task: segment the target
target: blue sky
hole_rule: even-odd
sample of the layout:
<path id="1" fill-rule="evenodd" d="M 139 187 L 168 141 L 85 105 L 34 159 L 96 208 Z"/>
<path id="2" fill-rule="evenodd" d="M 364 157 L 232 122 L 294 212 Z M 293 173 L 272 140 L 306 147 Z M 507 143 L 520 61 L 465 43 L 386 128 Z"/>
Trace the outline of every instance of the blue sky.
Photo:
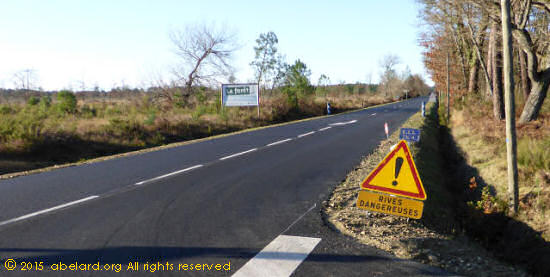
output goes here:
<path id="1" fill-rule="evenodd" d="M 0 1 L 0 87 L 13 87 L 13 76 L 15 72 L 26 69 L 33 69 L 37 78 L 35 83 L 45 89 L 80 88 L 82 82 L 90 88 L 96 85 L 104 89 L 124 84 L 133 87 L 147 87 L 159 76 L 170 79 L 170 69 L 178 62 L 168 35 L 170 30 L 182 28 L 189 24 L 202 23 L 224 25 L 236 32 L 240 46 L 232 63 L 237 70 L 236 76 L 239 81 L 246 82 L 254 77 L 249 64 L 254 57 L 253 47 L 258 34 L 273 31 L 279 37 L 279 51 L 286 56 L 289 63 L 299 58 L 312 70 L 312 82 L 316 83 L 320 74 L 327 74 L 333 83 L 346 82 L 366 82 L 370 74 L 373 82 L 377 82 L 380 74 L 379 61 L 383 55 L 390 53 L 398 55 L 401 59 L 403 68 L 407 65 L 413 73 L 425 74 L 417 39 L 419 31 L 418 6 L 414 0 L 357 0 L 278 1 L 150 0 L 19 0 L 17 1 Z"/>

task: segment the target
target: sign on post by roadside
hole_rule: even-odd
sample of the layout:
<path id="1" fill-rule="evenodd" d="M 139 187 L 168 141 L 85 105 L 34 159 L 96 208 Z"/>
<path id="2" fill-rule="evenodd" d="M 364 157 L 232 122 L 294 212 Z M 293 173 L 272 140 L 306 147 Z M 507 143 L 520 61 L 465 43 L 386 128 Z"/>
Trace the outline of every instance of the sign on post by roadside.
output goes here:
<path id="1" fill-rule="evenodd" d="M 357 206 L 362 209 L 395 215 L 408 217 L 416 219 L 420 219 L 422 217 L 423 207 L 423 202 L 415 200 L 379 193 L 372 192 L 367 190 L 361 190 L 358 197 Z"/>
<path id="2" fill-rule="evenodd" d="M 405 140 L 401 140 L 396 146 L 363 181 L 357 202 L 357 207 L 368 210 L 417 219 L 421 218 L 423 209 L 423 202 L 416 200 L 425 200 L 427 196 L 421 181 L 413 159 L 407 144 Z M 379 193 L 370 192 L 374 191 Z"/>
<path id="3" fill-rule="evenodd" d="M 258 84 L 222 84 L 222 106 L 259 106 L 259 88 Z"/>
<path id="4" fill-rule="evenodd" d="M 221 99 L 222 109 L 224 105 L 225 106 L 257 106 L 258 119 L 260 116 L 260 98 L 259 83 L 248 83 L 246 84 L 222 84 L 221 93 Z"/>
<path id="5" fill-rule="evenodd" d="M 411 128 L 401 128 L 400 131 L 399 139 L 401 140 L 405 140 L 409 142 L 418 142 L 420 139 L 420 130 Z"/>

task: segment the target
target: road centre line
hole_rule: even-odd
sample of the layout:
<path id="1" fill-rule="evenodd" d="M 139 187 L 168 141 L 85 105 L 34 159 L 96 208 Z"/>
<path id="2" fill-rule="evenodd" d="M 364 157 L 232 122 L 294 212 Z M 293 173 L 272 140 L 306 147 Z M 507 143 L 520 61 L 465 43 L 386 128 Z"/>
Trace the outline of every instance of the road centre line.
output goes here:
<path id="1" fill-rule="evenodd" d="M 232 276 L 236 277 L 245 276 L 256 276 L 285 277 L 290 276 L 296 269 L 307 257 L 313 250 L 321 240 L 320 238 L 304 237 L 297 236 L 279 235 L 241 268 Z"/>
<path id="2" fill-rule="evenodd" d="M 375 116 L 376 114 L 377 113 L 373 113 L 372 115 L 371 113 L 371 116 Z"/>
<path id="3" fill-rule="evenodd" d="M 344 122 L 340 122 L 329 124 L 332 126 L 339 126 L 343 125 L 352 124 L 357 122 L 357 120 L 350 120 L 352 121 Z"/>
<path id="4" fill-rule="evenodd" d="M 15 218 L 0 222 L 0 226 L 6 225 L 12 223 L 20 221 L 36 216 L 47 213 L 70 206 L 94 199 L 100 197 L 96 195 L 94 195 L 82 199 L 70 202 L 63 204 L 50 208 L 42 210 L 25 215 Z"/>
<path id="5" fill-rule="evenodd" d="M 289 139 L 285 139 L 271 143 L 266 145 L 267 146 L 272 146 L 283 143 L 287 142 L 292 140 L 292 138 L 287 138 Z"/>
<path id="6" fill-rule="evenodd" d="M 327 126 L 329 127 L 322 128 L 317 131 L 323 131 L 333 128 L 331 126 Z"/>
<path id="7" fill-rule="evenodd" d="M 247 153 L 252 152 L 257 150 L 257 148 L 252 148 L 254 149 L 250 149 L 246 151 L 241 152 L 227 156 L 221 158 L 218 160 L 223 160 L 239 156 Z"/>
<path id="8" fill-rule="evenodd" d="M 315 131 L 313 131 L 303 134 L 301 134 L 297 136 L 299 138 L 307 136 L 315 133 Z"/>
<path id="9" fill-rule="evenodd" d="M 146 183 L 154 181 L 171 176 L 185 172 L 198 168 L 202 167 L 204 165 L 200 164 L 198 165 L 197 165 L 180 170 L 163 175 L 146 180 L 137 183 L 134 185 L 142 185 Z"/>

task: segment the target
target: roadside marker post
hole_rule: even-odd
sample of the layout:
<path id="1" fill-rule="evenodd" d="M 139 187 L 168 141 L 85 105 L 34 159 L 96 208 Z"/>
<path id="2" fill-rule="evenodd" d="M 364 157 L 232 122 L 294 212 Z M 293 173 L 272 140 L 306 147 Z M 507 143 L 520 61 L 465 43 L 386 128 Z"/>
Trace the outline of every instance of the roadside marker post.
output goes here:
<path id="1" fill-rule="evenodd" d="M 385 133 L 388 140 L 389 137 L 389 131 L 388 124 L 386 121 L 384 125 Z"/>
<path id="2" fill-rule="evenodd" d="M 378 212 L 417 219 L 421 218 L 423 209 L 423 202 L 417 200 L 426 200 L 427 196 L 407 144 L 405 140 L 401 140 L 396 146 L 363 181 L 361 185 L 361 189 L 356 204 L 358 208 Z"/>

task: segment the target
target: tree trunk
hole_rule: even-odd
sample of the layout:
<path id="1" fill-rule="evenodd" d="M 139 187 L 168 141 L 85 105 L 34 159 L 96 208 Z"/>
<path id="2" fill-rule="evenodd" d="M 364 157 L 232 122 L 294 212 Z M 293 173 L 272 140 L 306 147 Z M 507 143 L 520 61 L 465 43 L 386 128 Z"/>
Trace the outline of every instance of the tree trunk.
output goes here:
<path id="1" fill-rule="evenodd" d="M 485 33 L 487 29 L 487 24 L 481 22 L 479 34 L 476 36 L 474 31 L 470 23 L 468 21 L 467 25 L 470 32 L 470 35 L 472 42 L 478 61 L 478 65 L 481 67 L 483 76 L 485 78 L 485 82 L 487 86 L 485 91 L 489 92 L 492 91 L 490 77 L 490 72 L 487 67 L 489 62 L 484 60 L 482 51 L 484 38 L 485 37 Z M 479 36 L 479 40 L 475 39 Z"/>
<path id="2" fill-rule="evenodd" d="M 468 93 L 471 94 L 477 92 L 478 86 L 478 76 L 479 64 L 480 66 L 478 59 L 476 58 L 473 63 L 473 64 L 470 69 L 468 87 Z"/>
<path id="3" fill-rule="evenodd" d="M 494 91 L 493 84 L 493 58 L 495 34 L 495 30 L 491 27 L 488 46 L 486 65 L 487 70 L 486 87 L 486 97 L 488 98 L 493 95 L 493 89 Z"/>
<path id="4" fill-rule="evenodd" d="M 550 85 L 550 67 L 545 66 L 542 71 L 538 71 L 538 58 L 535 53 L 532 40 L 528 31 L 524 29 L 514 29 L 513 34 L 522 50 L 527 54 L 527 72 L 531 85 L 530 93 L 526 101 L 521 115 L 518 122 L 520 123 L 524 123 L 535 120 L 538 116 L 541 107 L 547 95 L 548 89 Z"/>
<path id="5" fill-rule="evenodd" d="M 453 36 L 455 44 L 456 49 L 458 50 L 457 53 L 459 59 L 461 63 L 462 82 L 462 86 L 463 88 L 466 84 L 467 79 L 466 66 L 466 62 L 465 62 L 463 45 L 460 43 L 459 34 L 462 33 L 463 25 L 459 23 L 457 25 L 457 29 L 456 31 L 453 27 Z"/>
<path id="6" fill-rule="evenodd" d="M 493 48 L 492 56 L 493 84 L 493 108 L 494 118 L 501 121 L 504 117 L 504 106 L 502 85 L 502 54 L 501 50 L 502 46 L 500 42 L 500 35 L 498 31 L 498 24 L 494 21 L 492 29 L 494 38 L 493 39 Z"/>
<path id="7" fill-rule="evenodd" d="M 519 59 L 521 84 L 521 86 L 522 90 L 524 99 L 526 102 L 530 93 L 531 87 L 530 81 L 528 77 L 526 61 L 526 55 L 520 48 L 518 52 Z"/>
<path id="8" fill-rule="evenodd" d="M 501 12 L 503 52 L 504 76 L 504 84 L 506 107 L 506 129 L 508 177 L 509 206 L 514 214 L 518 212 L 518 200 L 519 196 L 518 181 L 517 156 L 516 131 L 515 120 L 514 86 L 513 69 L 512 59 L 513 61 L 512 42 L 510 15 L 510 0 L 501 0 Z"/>
<path id="9" fill-rule="evenodd" d="M 447 118 L 447 125 L 450 121 L 450 68 L 449 55 L 447 52 L 446 62 L 446 66 L 447 72 L 446 77 L 446 84 L 447 102 L 446 112 Z"/>
<path id="10" fill-rule="evenodd" d="M 546 81 L 537 82 L 533 83 L 529 96 L 527 99 L 521 115 L 519 119 L 519 123 L 525 123 L 531 121 L 536 120 L 545 98 L 546 98 L 547 94 L 550 84 L 550 80 L 547 79 Z"/>

